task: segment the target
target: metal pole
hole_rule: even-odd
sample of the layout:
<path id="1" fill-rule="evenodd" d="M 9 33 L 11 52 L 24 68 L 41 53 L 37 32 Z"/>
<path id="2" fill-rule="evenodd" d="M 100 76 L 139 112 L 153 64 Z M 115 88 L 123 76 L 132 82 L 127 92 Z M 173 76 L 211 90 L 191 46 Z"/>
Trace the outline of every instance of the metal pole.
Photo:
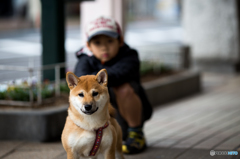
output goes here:
<path id="1" fill-rule="evenodd" d="M 184 45 L 184 46 L 181 47 L 181 67 L 184 69 L 189 69 L 191 65 L 191 56 L 190 58 L 191 51 L 189 46 Z"/>
<path id="2" fill-rule="evenodd" d="M 33 75 L 33 69 L 32 69 L 34 66 L 33 59 L 30 59 L 29 57 L 29 79 L 30 77 L 29 81 L 30 79 L 29 91 L 29 95 L 30 105 L 33 106 L 34 98 L 33 92 L 32 87 L 33 89 L 33 83 L 32 79 Z"/>
<path id="3" fill-rule="evenodd" d="M 57 65 L 55 67 L 55 95 L 58 96 L 60 95 L 60 67 L 61 66 Z"/>
<path id="4" fill-rule="evenodd" d="M 42 36 L 42 66 L 52 64 L 63 62 L 65 62 L 65 16 L 64 12 L 65 10 L 64 6 L 65 4 L 65 0 L 41 0 L 42 6 L 42 17 L 41 26 L 42 32 L 41 30 Z M 43 70 L 43 79 L 47 79 L 51 81 L 55 80 L 54 77 L 54 71 L 55 70 L 52 69 L 48 70 Z M 63 68 L 60 73 L 63 79 L 65 76 L 65 69 Z"/>
<path id="5" fill-rule="evenodd" d="M 33 90 L 33 83 L 32 79 L 33 75 L 33 70 L 31 69 L 29 69 L 29 76 L 30 80 L 29 91 L 29 99 L 32 107 L 34 99 Z"/>
<path id="6" fill-rule="evenodd" d="M 43 70 L 39 69 L 37 74 L 38 82 L 37 100 L 38 105 L 41 105 L 42 103 L 42 94 L 41 96 L 42 88 L 42 75 L 41 77 L 42 73 L 42 71 Z"/>

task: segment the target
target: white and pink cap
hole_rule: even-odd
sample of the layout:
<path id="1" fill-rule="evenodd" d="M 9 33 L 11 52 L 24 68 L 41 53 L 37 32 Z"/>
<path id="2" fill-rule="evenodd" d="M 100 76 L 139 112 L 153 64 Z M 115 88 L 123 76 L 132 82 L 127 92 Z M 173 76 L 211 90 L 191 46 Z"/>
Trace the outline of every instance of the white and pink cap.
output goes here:
<path id="1" fill-rule="evenodd" d="M 97 35 L 105 35 L 109 36 L 113 38 L 118 38 L 121 34 L 121 30 L 118 24 L 114 19 L 107 17 L 101 16 L 88 24 L 86 33 L 87 37 L 87 41 L 90 41 L 91 38 Z"/>

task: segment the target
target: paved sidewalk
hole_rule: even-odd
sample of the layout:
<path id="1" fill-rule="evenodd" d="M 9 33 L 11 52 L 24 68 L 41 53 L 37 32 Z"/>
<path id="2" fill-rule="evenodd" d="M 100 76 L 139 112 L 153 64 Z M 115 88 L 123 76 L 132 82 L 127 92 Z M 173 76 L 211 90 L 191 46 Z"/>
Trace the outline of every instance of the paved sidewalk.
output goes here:
<path id="1" fill-rule="evenodd" d="M 149 148 L 141 154 L 130 156 L 124 156 L 128 159 L 170 159 L 174 158 L 181 159 L 192 159 L 199 158 L 206 159 L 219 158 L 228 159 L 239 158 L 239 156 L 221 155 L 210 156 L 210 150 L 220 151 L 236 150 L 240 144 L 240 76 L 230 75 L 230 76 L 210 74 L 204 74 L 203 79 L 204 88 L 202 93 L 191 97 L 155 108 L 152 119 L 147 122 L 145 126 L 145 132 Z M 42 143 L 19 141 L 0 141 L 0 159 L 66 159 L 66 154 L 60 142 L 46 143 Z"/>

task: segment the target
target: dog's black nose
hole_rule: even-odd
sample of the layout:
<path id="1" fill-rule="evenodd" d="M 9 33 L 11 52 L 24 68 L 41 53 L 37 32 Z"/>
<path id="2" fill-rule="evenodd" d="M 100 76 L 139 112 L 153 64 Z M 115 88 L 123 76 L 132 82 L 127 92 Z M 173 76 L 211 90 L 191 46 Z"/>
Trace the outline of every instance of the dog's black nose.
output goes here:
<path id="1" fill-rule="evenodd" d="M 85 105 L 85 109 L 86 111 L 90 111 L 92 109 L 92 105 Z"/>

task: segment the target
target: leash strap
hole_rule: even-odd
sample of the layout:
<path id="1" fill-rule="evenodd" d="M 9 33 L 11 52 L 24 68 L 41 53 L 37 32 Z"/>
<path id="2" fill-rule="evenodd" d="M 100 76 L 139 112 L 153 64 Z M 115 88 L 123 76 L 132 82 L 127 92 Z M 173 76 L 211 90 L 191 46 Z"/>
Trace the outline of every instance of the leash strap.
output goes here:
<path id="1" fill-rule="evenodd" d="M 102 138 L 103 133 L 103 129 L 107 128 L 109 125 L 109 124 L 107 121 L 104 126 L 96 130 L 96 137 L 95 142 L 91 151 L 90 152 L 89 156 L 95 156 L 96 153 L 100 146 Z"/>

